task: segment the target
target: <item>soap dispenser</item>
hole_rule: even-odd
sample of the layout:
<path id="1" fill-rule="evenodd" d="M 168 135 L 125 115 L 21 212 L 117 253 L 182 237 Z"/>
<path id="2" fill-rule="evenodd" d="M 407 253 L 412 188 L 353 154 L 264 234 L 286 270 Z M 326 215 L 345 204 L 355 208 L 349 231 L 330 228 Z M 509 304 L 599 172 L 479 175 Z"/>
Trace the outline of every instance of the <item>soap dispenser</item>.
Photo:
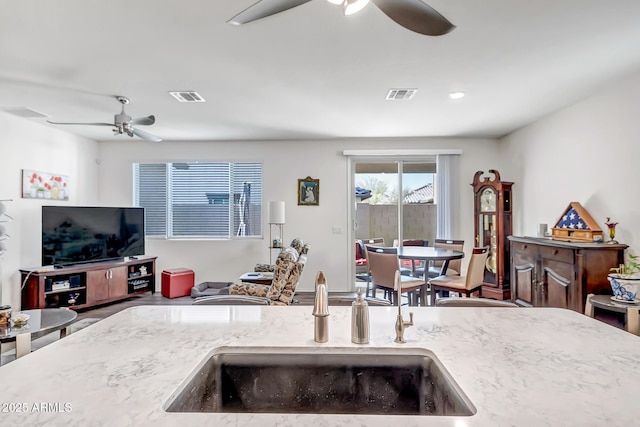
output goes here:
<path id="1" fill-rule="evenodd" d="M 312 314 L 314 317 L 314 341 L 320 343 L 324 343 L 328 341 L 328 318 L 329 314 L 328 307 L 328 295 L 326 278 L 323 271 L 319 271 L 316 278 L 314 306 Z"/>
<path id="2" fill-rule="evenodd" d="M 352 318 L 351 339 L 353 343 L 360 344 L 365 344 L 369 343 L 369 318 L 368 303 L 364 300 L 362 287 L 358 287 L 356 299 L 352 304 Z"/>

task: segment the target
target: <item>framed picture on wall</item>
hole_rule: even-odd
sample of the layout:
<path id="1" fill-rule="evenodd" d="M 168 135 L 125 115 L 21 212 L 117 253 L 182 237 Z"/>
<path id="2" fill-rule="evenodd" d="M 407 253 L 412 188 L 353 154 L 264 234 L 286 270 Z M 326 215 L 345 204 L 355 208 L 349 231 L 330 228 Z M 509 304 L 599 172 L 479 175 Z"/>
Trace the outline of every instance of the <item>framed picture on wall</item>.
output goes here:
<path id="1" fill-rule="evenodd" d="M 24 169 L 22 172 L 22 198 L 35 198 L 56 200 L 65 201 L 69 201 L 69 178 L 65 175 Z"/>
<path id="2" fill-rule="evenodd" d="M 319 179 L 314 179 L 309 176 L 302 179 L 298 179 L 298 205 L 319 206 Z"/>

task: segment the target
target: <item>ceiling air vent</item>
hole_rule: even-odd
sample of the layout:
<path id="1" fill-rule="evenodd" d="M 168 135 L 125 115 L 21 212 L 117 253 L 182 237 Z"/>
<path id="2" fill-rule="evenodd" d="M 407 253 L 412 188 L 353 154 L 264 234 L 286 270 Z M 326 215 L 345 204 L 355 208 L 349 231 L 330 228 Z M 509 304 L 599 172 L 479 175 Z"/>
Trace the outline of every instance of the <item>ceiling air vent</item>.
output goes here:
<path id="1" fill-rule="evenodd" d="M 176 98 L 180 102 L 205 102 L 205 99 L 195 91 L 178 91 L 174 92 L 169 92 L 172 96 Z"/>
<path id="2" fill-rule="evenodd" d="M 386 97 L 386 100 L 407 100 L 412 99 L 418 89 L 390 89 Z"/>

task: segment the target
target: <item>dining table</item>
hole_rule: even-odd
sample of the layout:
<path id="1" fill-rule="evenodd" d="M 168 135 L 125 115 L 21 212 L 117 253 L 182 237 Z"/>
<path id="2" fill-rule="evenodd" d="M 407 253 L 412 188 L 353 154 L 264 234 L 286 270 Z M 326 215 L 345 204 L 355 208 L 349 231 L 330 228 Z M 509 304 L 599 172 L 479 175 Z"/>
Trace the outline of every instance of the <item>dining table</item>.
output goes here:
<path id="1" fill-rule="evenodd" d="M 418 246 L 401 246 L 397 248 L 398 258 L 402 260 L 425 261 L 425 266 L 428 266 L 429 261 L 443 261 L 440 274 L 444 275 L 448 268 L 449 262 L 452 260 L 464 258 L 465 252 L 446 249 L 432 247 Z M 429 268 L 425 267 L 425 276 Z M 415 271 L 411 271 L 413 276 Z"/>
<path id="2" fill-rule="evenodd" d="M 425 261 L 424 274 L 422 278 L 425 282 L 425 286 L 422 286 L 419 293 L 422 305 L 426 305 L 427 298 L 428 268 L 429 262 L 434 261 L 442 261 L 441 272 L 439 273 L 443 276 L 446 272 L 450 261 L 464 258 L 465 252 L 440 248 L 420 246 L 400 246 L 395 248 L 397 255 L 400 260 L 412 260 L 412 268 L 411 275 L 415 276 L 415 261 Z M 369 280 L 367 280 L 367 297 L 369 288 Z"/>

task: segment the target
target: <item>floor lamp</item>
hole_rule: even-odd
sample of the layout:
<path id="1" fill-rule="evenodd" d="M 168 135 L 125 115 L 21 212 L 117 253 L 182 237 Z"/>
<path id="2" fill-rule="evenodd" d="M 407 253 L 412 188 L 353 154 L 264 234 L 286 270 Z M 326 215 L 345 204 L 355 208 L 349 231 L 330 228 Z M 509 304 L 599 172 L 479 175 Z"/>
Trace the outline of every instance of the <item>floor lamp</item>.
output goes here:
<path id="1" fill-rule="evenodd" d="M 272 255 L 271 253 L 273 249 L 282 249 L 283 243 L 283 226 L 285 222 L 285 201 L 270 201 L 268 207 L 269 238 L 270 256 L 270 264 L 272 264 Z M 276 236 L 274 237 L 272 232 L 274 225 L 276 228 Z"/>

